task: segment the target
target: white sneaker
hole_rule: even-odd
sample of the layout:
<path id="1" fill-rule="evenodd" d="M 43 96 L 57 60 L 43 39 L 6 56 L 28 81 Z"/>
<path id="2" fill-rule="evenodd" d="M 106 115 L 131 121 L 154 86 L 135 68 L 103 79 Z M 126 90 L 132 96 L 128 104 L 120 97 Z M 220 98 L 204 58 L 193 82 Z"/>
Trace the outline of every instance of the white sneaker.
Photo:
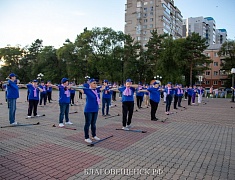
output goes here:
<path id="1" fill-rule="evenodd" d="M 98 141 L 101 139 L 96 136 L 92 138 Z"/>
<path id="2" fill-rule="evenodd" d="M 59 123 L 59 127 L 64 127 L 64 124 L 63 123 Z"/>
<path id="3" fill-rule="evenodd" d="M 124 130 L 129 130 L 129 128 L 125 127 L 121 128 Z"/>
<path id="4" fill-rule="evenodd" d="M 31 116 L 27 116 L 27 118 L 31 118 Z"/>
<path id="5" fill-rule="evenodd" d="M 11 125 L 17 125 L 19 123 L 15 121 L 14 123 L 11 123 Z"/>
<path id="6" fill-rule="evenodd" d="M 126 125 L 126 128 L 131 128 L 131 125 Z"/>
<path id="7" fill-rule="evenodd" d="M 73 123 L 69 121 L 64 123 L 67 125 L 72 125 Z"/>
<path id="8" fill-rule="evenodd" d="M 91 143 L 92 143 L 91 139 L 89 138 L 84 140 L 86 141 L 84 142 Z"/>
<path id="9" fill-rule="evenodd" d="M 40 117 L 42 115 L 37 115 L 35 116 Z"/>

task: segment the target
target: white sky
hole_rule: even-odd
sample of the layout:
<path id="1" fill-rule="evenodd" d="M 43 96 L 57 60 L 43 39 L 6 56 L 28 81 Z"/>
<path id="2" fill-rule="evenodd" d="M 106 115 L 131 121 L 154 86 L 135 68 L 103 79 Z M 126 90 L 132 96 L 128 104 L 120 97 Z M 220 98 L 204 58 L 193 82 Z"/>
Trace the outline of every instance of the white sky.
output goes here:
<path id="1" fill-rule="evenodd" d="M 77 35 L 81 33 L 86 26 L 89 30 L 95 27 L 110 27 L 117 31 L 117 30 L 124 31 L 125 17 L 125 6 L 126 0 L 0 0 L 0 48 L 4 47 L 8 45 L 14 46 L 18 44 L 23 47 L 31 44 L 37 39 L 43 39 L 43 45 L 51 45 L 57 48 L 63 45 L 63 44 L 68 37 L 72 41 L 74 41 Z M 222 28 L 227 29 L 229 39 L 235 39 L 235 33 L 234 31 L 235 23 L 234 19 L 235 15 L 235 0 L 175 0 L 175 4 L 181 11 L 182 15 L 186 18 L 188 17 L 209 16 L 214 18 L 216 22 L 217 28 Z"/>

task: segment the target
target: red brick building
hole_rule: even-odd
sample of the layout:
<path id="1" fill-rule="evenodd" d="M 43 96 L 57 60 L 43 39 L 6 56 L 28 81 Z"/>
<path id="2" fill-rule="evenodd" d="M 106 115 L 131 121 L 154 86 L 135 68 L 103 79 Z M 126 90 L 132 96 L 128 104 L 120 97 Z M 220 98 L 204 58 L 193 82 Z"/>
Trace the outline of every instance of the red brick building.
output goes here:
<path id="1" fill-rule="evenodd" d="M 217 88 L 224 87 L 226 79 L 227 81 L 227 77 L 228 79 L 227 72 L 223 71 L 221 65 L 221 57 L 218 56 L 218 53 L 220 49 L 221 45 L 222 44 L 212 44 L 204 51 L 205 55 L 209 57 L 212 61 L 209 66 L 210 69 L 205 71 L 202 76 L 203 76 L 203 84 L 202 82 L 203 87 L 210 87 L 213 85 L 214 88 Z"/>

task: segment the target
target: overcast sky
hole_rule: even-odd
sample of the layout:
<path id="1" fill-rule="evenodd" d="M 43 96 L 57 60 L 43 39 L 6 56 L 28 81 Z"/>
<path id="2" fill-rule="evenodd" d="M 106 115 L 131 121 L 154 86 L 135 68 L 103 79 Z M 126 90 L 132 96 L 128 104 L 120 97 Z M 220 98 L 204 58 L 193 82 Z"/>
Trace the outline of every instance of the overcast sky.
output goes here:
<path id="1" fill-rule="evenodd" d="M 43 45 L 51 45 L 57 48 L 63 45 L 63 42 L 68 38 L 72 41 L 74 41 L 77 35 L 81 33 L 86 26 L 89 30 L 95 27 L 110 27 L 117 31 L 118 30 L 124 31 L 125 17 L 124 19 L 125 11 L 125 6 L 126 0 L 0 0 L 0 48 L 4 47 L 8 45 L 14 46 L 18 44 L 23 47 L 29 45 L 37 39 L 43 39 Z M 234 31 L 235 23 L 234 19 L 235 15 L 234 6 L 235 8 L 235 0 L 175 0 L 175 4 L 181 11 L 184 18 L 191 17 L 196 17 L 200 16 L 207 17 L 209 16 L 214 18 L 216 22 L 216 28 L 222 28 L 227 29 L 229 39 L 235 39 L 235 33 Z"/>

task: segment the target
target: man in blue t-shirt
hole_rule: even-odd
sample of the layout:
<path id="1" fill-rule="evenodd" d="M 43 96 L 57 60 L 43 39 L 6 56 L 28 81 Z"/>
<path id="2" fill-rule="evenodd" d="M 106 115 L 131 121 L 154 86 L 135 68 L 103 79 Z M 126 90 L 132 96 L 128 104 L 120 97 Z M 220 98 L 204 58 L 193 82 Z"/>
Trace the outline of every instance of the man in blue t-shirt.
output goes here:
<path id="1" fill-rule="evenodd" d="M 15 84 L 16 76 L 14 73 L 10 73 L 12 74 L 9 74 L 9 79 L 7 85 L 7 97 L 9 109 L 9 120 L 11 125 L 15 125 L 19 124 L 15 121 L 16 105 L 16 101 L 18 97 L 19 99 L 19 89 L 16 83 Z"/>

